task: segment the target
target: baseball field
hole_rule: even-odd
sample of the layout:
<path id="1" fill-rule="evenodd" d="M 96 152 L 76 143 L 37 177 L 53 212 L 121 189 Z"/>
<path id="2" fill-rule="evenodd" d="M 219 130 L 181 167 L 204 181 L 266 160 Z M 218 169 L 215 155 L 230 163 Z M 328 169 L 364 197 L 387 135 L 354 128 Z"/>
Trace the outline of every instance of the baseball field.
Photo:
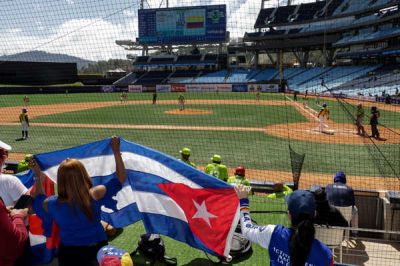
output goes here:
<path id="1" fill-rule="evenodd" d="M 289 144 L 298 154 L 305 154 L 305 158 L 300 181 L 300 187 L 307 187 L 312 184 L 324 185 L 331 182 L 332 176 L 339 169 L 347 173 L 350 184 L 357 188 L 383 190 L 399 186 L 397 177 L 400 171 L 400 107 L 375 103 L 363 102 L 367 116 L 370 105 L 377 105 L 381 112 L 380 127 L 381 134 L 387 141 L 380 141 L 356 135 L 356 128 L 348 112 L 353 112 L 358 101 L 346 99 L 345 106 L 333 98 L 322 98 L 318 106 L 315 98 L 304 99 L 300 96 L 298 102 L 291 101 L 292 96 L 281 94 L 263 94 L 258 102 L 253 93 L 185 93 L 185 110 L 180 111 L 177 102 L 177 94 L 171 93 L 158 94 L 157 104 L 151 104 L 151 94 L 130 94 L 127 103 L 121 103 L 117 93 L 91 94 L 61 94 L 31 95 L 28 110 L 31 124 L 30 129 L 30 138 L 25 141 L 14 141 L 21 135 L 18 117 L 23 104 L 21 95 L 4 95 L 0 97 L 1 125 L 1 138 L 13 146 L 11 159 L 19 159 L 26 153 L 40 153 L 82 144 L 107 137 L 114 134 L 121 136 L 128 140 L 148 146 L 177 157 L 181 148 L 186 146 L 192 149 L 191 159 L 200 167 L 207 164 L 213 154 L 221 154 L 224 163 L 232 170 L 239 165 L 244 165 L 248 170 L 248 178 L 264 181 L 292 180 Z M 316 114 L 323 102 L 327 103 L 331 114 L 327 124 L 333 135 L 319 132 Z M 365 125 L 367 132 L 371 133 L 366 118 Z"/>
<path id="2" fill-rule="evenodd" d="M 300 180 L 300 187 L 307 188 L 313 184 L 325 185 L 332 182 L 332 176 L 338 170 L 346 171 L 350 185 L 358 189 L 387 190 L 400 190 L 400 182 L 398 178 L 400 171 L 400 107 L 375 103 L 363 102 L 367 116 L 372 105 L 377 106 L 381 113 L 379 130 L 386 141 L 380 141 L 356 135 L 356 128 L 351 118 L 359 101 L 349 100 L 341 102 L 334 98 L 322 98 L 318 103 L 316 98 L 302 99 L 294 103 L 292 95 L 276 94 L 262 94 L 259 102 L 253 93 L 185 93 L 185 110 L 180 110 L 177 102 L 178 94 L 170 93 L 158 94 L 157 103 L 152 105 L 151 94 L 129 94 L 128 101 L 122 104 L 118 93 L 63 94 L 29 95 L 28 115 L 30 119 L 29 140 L 15 141 L 22 136 L 18 117 L 23 106 L 23 95 L 1 95 L 0 100 L 0 139 L 14 146 L 9 159 L 19 160 L 27 153 L 36 154 L 70 147 L 117 135 L 131 141 L 145 145 L 177 157 L 182 147 L 189 147 L 192 152 L 191 159 L 201 168 L 208 164 L 213 154 L 220 154 L 231 174 L 238 165 L 246 166 L 246 175 L 250 180 L 269 181 L 292 181 L 291 164 L 289 145 L 299 154 L 306 154 Z M 252 210 L 262 210 L 268 214 L 254 214 L 253 218 L 259 223 L 287 224 L 286 207 L 283 202 L 273 203 L 262 197 L 252 197 Z M 166 237 L 167 255 L 178 257 L 178 265 L 211 265 L 203 253 Z M 140 235 L 145 230 L 140 222 L 126 228 L 111 244 L 132 252 L 135 248 Z M 268 261 L 267 251 L 253 245 L 254 253 L 250 257 L 236 263 L 246 265 L 262 265 Z M 318 131 L 317 113 L 324 101 L 331 112 L 326 127 L 334 134 L 325 134 Z M 368 134 L 370 130 L 366 116 L 365 125 Z M 135 263 L 140 265 L 143 258 L 138 257 Z"/>

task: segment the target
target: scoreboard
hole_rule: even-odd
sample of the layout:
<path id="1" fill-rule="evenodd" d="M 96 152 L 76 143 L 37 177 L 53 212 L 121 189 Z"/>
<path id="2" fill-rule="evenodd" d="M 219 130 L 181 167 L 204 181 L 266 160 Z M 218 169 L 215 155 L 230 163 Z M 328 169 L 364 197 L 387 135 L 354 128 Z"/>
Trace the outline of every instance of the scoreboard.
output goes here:
<path id="1" fill-rule="evenodd" d="M 150 9 L 138 9 L 139 44 L 155 45 L 159 45 L 197 43 L 217 43 L 226 41 L 226 5 L 212 5 L 208 6 L 182 7 L 172 8 Z"/>

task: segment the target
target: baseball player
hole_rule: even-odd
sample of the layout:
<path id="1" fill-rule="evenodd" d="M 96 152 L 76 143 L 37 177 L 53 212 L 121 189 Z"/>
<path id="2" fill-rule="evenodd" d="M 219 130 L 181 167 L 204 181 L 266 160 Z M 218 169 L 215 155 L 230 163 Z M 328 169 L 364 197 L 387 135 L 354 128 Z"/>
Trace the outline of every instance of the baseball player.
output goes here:
<path id="1" fill-rule="evenodd" d="M 196 168 L 196 163 L 195 165 L 192 161 L 191 162 L 189 158 L 191 154 L 191 150 L 189 148 L 185 147 L 183 149 L 178 152 L 180 153 L 182 158 L 180 160 L 193 167 Z"/>
<path id="2" fill-rule="evenodd" d="M 363 120 L 365 116 L 365 113 L 363 107 L 361 103 L 360 102 L 357 106 L 356 115 L 356 121 L 357 131 L 357 135 L 364 136 L 366 136 L 367 135 L 364 128 L 363 124 Z"/>
<path id="3" fill-rule="evenodd" d="M 205 173 L 206 173 L 220 179 L 224 181 L 227 181 L 228 177 L 228 173 L 227 168 L 225 165 L 221 164 L 221 156 L 216 154 L 211 158 L 212 162 L 212 163 L 207 165 L 205 169 Z"/>
<path id="4" fill-rule="evenodd" d="M 185 106 L 185 99 L 183 95 L 181 93 L 178 98 L 179 109 L 180 111 L 184 110 Z"/>
<path id="5" fill-rule="evenodd" d="M 29 121 L 28 115 L 27 113 L 27 109 L 23 107 L 22 112 L 19 116 L 20 124 L 21 122 L 22 132 L 22 139 L 28 139 Z"/>
<path id="6" fill-rule="evenodd" d="M 23 98 L 24 107 L 28 107 L 29 105 L 29 101 L 30 101 L 28 96 L 26 94 Z"/>
<path id="7" fill-rule="evenodd" d="M 330 112 L 328 108 L 326 103 L 323 103 L 322 107 L 319 113 L 318 112 L 319 124 L 319 128 L 320 132 L 323 132 L 326 126 L 325 124 L 326 120 L 329 120 Z"/>

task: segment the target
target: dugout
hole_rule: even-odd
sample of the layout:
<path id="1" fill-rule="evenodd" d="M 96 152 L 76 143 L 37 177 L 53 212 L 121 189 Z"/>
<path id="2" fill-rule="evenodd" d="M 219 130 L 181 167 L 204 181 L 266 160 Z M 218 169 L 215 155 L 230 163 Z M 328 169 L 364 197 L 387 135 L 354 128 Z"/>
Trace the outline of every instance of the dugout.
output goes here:
<path id="1" fill-rule="evenodd" d="M 0 61 L 0 84 L 21 85 L 41 85 L 64 84 L 68 84 L 76 82 L 78 80 L 77 75 L 77 63 L 38 62 L 10 61 Z"/>

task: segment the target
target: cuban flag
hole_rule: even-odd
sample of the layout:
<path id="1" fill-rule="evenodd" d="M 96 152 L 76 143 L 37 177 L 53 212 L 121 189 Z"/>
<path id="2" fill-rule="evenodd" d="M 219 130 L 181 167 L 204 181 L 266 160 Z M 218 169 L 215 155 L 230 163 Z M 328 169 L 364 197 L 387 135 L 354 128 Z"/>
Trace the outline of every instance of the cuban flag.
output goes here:
<path id="1" fill-rule="evenodd" d="M 162 234 L 214 255 L 228 257 L 233 234 L 239 220 L 239 201 L 232 186 L 220 180 L 206 174 L 174 158 L 155 150 L 125 140 L 121 138 L 120 145 L 121 154 L 127 171 L 127 181 L 118 193 L 107 200 L 108 204 L 102 207 L 102 218 L 117 228 L 142 220 L 148 233 Z M 59 164 L 66 158 L 75 158 L 80 160 L 85 166 L 95 185 L 103 184 L 115 177 L 115 162 L 110 143 L 110 138 L 88 144 L 58 151 L 35 155 L 36 159 L 44 173 L 55 182 Z"/>
<path id="2" fill-rule="evenodd" d="M 55 223 L 46 223 L 46 221 L 42 221 L 37 215 L 33 214 L 28 216 L 29 222 L 29 237 L 31 249 L 31 256 L 33 265 L 37 265 L 50 263 L 57 252 L 59 245 L 60 241 L 59 236 L 59 230 Z M 29 188 L 32 195 L 35 189 L 34 180 L 34 174 L 32 170 L 28 170 L 17 174 L 16 175 L 27 188 Z M 44 191 L 47 196 L 51 196 L 55 194 L 54 183 L 48 178 L 46 178 L 44 184 Z"/>

